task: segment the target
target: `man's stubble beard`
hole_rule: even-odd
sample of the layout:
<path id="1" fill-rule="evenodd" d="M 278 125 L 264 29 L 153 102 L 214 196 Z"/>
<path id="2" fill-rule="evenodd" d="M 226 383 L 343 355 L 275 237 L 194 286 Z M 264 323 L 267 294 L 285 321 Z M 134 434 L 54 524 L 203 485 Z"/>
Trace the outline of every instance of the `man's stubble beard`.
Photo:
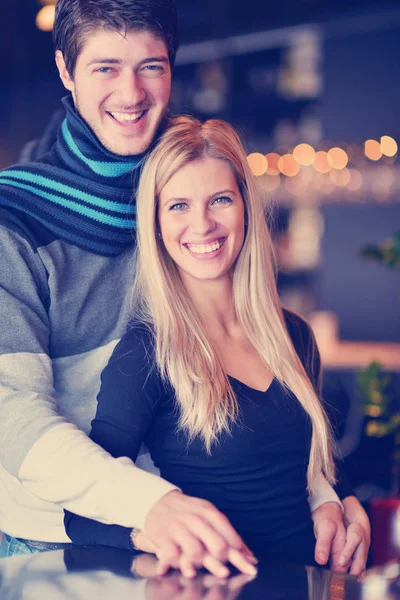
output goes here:
<path id="1" fill-rule="evenodd" d="M 106 149 L 114 154 L 121 156 L 135 156 L 144 153 L 147 149 L 151 143 L 153 138 L 147 143 L 143 140 L 143 148 L 141 145 L 135 152 L 127 151 L 121 151 L 120 149 L 114 148 L 104 136 L 103 136 L 96 123 L 90 123 L 83 115 L 81 108 L 80 109 L 81 104 L 79 98 L 79 96 L 75 90 L 73 97 L 75 108 L 78 113 L 95 135 L 100 142 Z M 125 137 L 128 141 L 130 139 L 134 140 L 137 139 L 134 133 Z"/>

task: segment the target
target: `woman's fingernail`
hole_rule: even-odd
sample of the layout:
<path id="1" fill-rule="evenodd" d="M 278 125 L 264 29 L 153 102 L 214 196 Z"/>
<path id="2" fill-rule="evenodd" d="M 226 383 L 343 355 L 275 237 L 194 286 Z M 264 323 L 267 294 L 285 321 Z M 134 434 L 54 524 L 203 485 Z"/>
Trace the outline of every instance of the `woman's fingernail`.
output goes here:
<path id="1" fill-rule="evenodd" d="M 194 573 L 196 572 L 192 570 L 188 570 L 184 572 L 184 577 L 189 578 L 189 579 L 194 577 L 196 573 Z"/>
<path id="2" fill-rule="evenodd" d="M 230 572 L 228 568 L 226 567 L 221 567 L 218 571 L 218 576 L 224 578 L 229 576 Z"/>
<path id="3" fill-rule="evenodd" d="M 343 556 L 339 558 L 338 564 L 342 567 L 344 567 L 346 565 L 347 561 L 346 557 Z"/>
<path id="4" fill-rule="evenodd" d="M 250 561 L 255 564 L 259 564 L 257 563 L 259 562 L 256 556 L 252 555 L 249 558 Z"/>
<path id="5" fill-rule="evenodd" d="M 256 573 L 258 572 L 255 566 L 251 565 L 248 565 L 246 569 L 246 573 L 253 576 L 258 574 Z"/>

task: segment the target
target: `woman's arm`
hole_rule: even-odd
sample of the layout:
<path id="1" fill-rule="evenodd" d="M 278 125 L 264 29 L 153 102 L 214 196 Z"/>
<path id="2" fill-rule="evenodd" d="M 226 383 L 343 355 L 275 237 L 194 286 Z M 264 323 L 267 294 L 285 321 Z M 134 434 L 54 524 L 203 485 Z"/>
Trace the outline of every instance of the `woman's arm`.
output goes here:
<path id="1" fill-rule="evenodd" d="M 314 335 L 308 323 L 301 317 L 290 311 L 284 310 L 284 315 L 288 332 L 291 338 L 296 351 L 311 382 L 317 395 L 323 404 L 322 391 L 322 373 L 320 355 Z M 354 496 L 354 489 L 343 467 L 343 462 L 337 457 L 335 457 L 335 463 L 337 479 L 334 489 L 340 500 L 350 496 Z M 323 405 L 329 416 L 329 407 Z"/>
<path id="2" fill-rule="evenodd" d="M 312 514 L 317 541 L 316 552 L 316 560 L 321 564 L 325 564 L 331 555 L 331 568 L 338 571 L 347 571 L 350 567 L 350 572 L 355 575 L 359 575 L 365 570 L 370 542 L 370 524 L 365 511 L 355 495 L 354 490 L 344 470 L 342 460 L 335 458 L 337 480 L 334 489 L 342 502 L 344 514 L 339 513 L 336 506 L 329 502 L 320 504 L 318 508 L 312 510 Z M 322 402 L 321 367 L 320 354 L 311 328 L 302 318 L 291 312 L 285 310 L 284 315 L 288 331 L 300 359 L 311 381 L 318 396 Z M 346 527 L 346 536 L 343 535 L 343 519 Z"/>

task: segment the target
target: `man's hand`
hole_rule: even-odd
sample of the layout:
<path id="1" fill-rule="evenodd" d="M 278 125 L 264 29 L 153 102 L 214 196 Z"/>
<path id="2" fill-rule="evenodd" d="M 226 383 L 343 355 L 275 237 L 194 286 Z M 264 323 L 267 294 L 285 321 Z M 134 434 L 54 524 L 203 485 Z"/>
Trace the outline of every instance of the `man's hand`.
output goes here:
<path id="1" fill-rule="evenodd" d="M 316 562 L 321 565 L 326 565 L 329 559 L 332 570 L 338 572 L 347 572 L 347 568 L 341 565 L 340 560 L 344 548 L 346 543 L 346 531 L 343 520 L 341 508 L 336 502 L 325 502 L 311 514 L 314 524 L 314 533 L 316 538 L 315 557 Z"/>
<path id="2" fill-rule="evenodd" d="M 170 567 L 180 569 L 185 577 L 194 577 L 196 573 L 196 568 L 204 566 L 214 575 L 218 577 L 228 577 L 229 571 L 224 563 L 229 562 L 242 572 L 249 575 L 253 575 L 257 572 L 255 567 L 256 559 L 224 515 L 208 501 L 188 496 L 174 490 L 162 497 L 152 508 L 147 515 L 145 523 L 145 533 L 148 539 L 154 546 L 154 550 L 159 560 L 158 574 L 165 574 Z M 140 550 L 141 539 L 138 534 L 135 541 Z"/>
<path id="3" fill-rule="evenodd" d="M 348 572 L 356 576 L 362 575 L 365 571 L 370 541 L 370 526 L 368 517 L 356 496 L 349 496 L 342 501 L 344 509 L 344 519 L 338 504 L 331 502 L 325 503 L 312 513 L 312 517 L 314 524 L 314 530 L 317 540 L 315 551 L 315 559 L 318 564 L 327 564 L 329 557 L 332 570 L 339 572 Z"/>
<path id="4" fill-rule="evenodd" d="M 342 500 L 344 511 L 344 519 L 347 530 L 345 547 L 342 552 L 340 563 L 350 569 L 350 574 L 358 576 L 365 572 L 371 538 L 371 532 L 369 519 L 359 500 L 354 496 L 350 496 Z"/>

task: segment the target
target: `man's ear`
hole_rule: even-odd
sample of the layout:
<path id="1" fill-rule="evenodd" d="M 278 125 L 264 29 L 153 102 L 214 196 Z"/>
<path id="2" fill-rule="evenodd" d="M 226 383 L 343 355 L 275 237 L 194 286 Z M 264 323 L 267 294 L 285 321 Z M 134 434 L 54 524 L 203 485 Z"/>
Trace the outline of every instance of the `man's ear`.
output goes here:
<path id="1" fill-rule="evenodd" d="M 58 49 L 55 54 L 55 59 L 56 63 L 59 73 L 59 75 L 65 88 L 73 93 L 75 87 L 74 82 L 69 73 L 66 66 L 62 52 Z"/>

